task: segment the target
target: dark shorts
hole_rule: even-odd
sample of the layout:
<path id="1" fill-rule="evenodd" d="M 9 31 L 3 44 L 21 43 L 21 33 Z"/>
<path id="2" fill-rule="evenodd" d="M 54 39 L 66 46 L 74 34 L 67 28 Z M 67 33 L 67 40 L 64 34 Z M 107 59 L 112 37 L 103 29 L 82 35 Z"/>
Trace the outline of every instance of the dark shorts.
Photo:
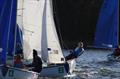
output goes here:
<path id="1" fill-rule="evenodd" d="M 70 54 L 64 58 L 67 60 L 65 61 L 70 60 L 76 58 L 78 58 L 72 53 Z"/>
<path id="2" fill-rule="evenodd" d="M 32 71 L 39 73 L 41 72 L 42 68 L 43 67 L 39 68 L 33 68 Z"/>

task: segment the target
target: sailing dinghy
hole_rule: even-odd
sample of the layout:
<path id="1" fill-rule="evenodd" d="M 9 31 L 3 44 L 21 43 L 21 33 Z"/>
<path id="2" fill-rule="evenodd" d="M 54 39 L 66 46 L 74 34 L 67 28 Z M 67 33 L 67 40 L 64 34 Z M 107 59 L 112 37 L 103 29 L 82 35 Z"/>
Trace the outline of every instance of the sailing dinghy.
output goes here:
<path id="1" fill-rule="evenodd" d="M 11 8 L 9 16 L 10 16 L 9 21 L 10 24 L 12 21 L 12 19 L 10 18 L 14 17 L 10 15 L 16 15 L 16 21 L 14 21 L 15 26 L 14 29 L 14 40 L 13 44 L 14 44 L 13 54 L 15 54 L 15 47 L 17 43 L 17 23 L 19 28 L 22 32 L 22 35 L 19 35 L 20 39 L 22 39 L 21 42 L 23 48 L 24 64 L 29 63 L 28 61 L 32 62 L 31 61 L 32 57 L 32 50 L 35 49 L 39 52 L 39 54 L 43 61 L 43 67 L 41 72 L 39 73 L 38 73 L 24 69 L 16 68 L 12 67 L 8 67 L 0 66 L 0 77 L 6 79 L 16 78 L 17 79 L 35 79 L 39 77 L 37 76 L 44 77 L 61 77 L 67 75 L 67 73 L 64 65 L 65 63 L 65 59 L 62 52 L 57 34 L 53 17 L 52 2 L 52 0 L 10 0 L 11 2 Z M 7 42 L 7 46 L 5 54 L 8 51 L 9 42 Z M 13 9 L 13 4 L 15 8 L 16 3 L 17 4 L 17 8 L 16 11 L 14 7 Z M 7 71 L 2 72 L 3 68 L 7 69 L 5 70 Z M 10 29 L 12 26 L 9 24 Z M 2 46 L 1 49 L 2 47 L 4 51 L 4 49 Z M 5 61 L 8 59 L 4 58 L 6 59 Z M 12 10 L 14 9 L 14 11 Z M 7 35 L 9 36 L 9 34 Z M 7 38 L 9 39 L 11 38 Z M 13 58 L 14 60 L 14 57 Z"/>

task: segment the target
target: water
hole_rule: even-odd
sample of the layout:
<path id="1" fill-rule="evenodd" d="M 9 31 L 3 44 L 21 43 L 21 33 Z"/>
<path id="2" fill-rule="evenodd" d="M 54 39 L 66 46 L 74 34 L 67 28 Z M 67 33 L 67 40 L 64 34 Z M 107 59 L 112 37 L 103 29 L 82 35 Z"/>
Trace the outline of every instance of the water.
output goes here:
<path id="1" fill-rule="evenodd" d="M 120 62 L 116 62 L 108 61 L 107 59 L 107 55 L 113 52 L 109 50 L 85 50 L 84 54 L 79 57 L 76 62 L 77 62 L 77 64 L 76 68 L 74 72 L 74 73 L 77 75 L 71 78 L 47 78 L 43 77 L 45 78 L 39 78 L 42 79 L 120 79 Z"/>

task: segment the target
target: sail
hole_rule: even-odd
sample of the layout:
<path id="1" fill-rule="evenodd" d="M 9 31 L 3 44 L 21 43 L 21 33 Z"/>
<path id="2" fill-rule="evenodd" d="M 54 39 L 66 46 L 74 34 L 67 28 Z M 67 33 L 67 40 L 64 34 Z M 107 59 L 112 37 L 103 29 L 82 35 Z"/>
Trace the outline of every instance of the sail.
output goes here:
<path id="1" fill-rule="evenodd" d="M 49 61 L 47 62 L 54 63 L 62 63 L 64 62 L 64 58 L 62 52 L 59 42 L 54 22 L 52 10 L 52 0 L 24 0 L 23 9 L 24 7 L 23 14 L 23 44 L 24 58 L 27 59 L 31 59 L 32 57 L 32 50 L 35 49 L 40 52 L 42 58 L 45 62 Z M 50 52 L 48 49 L 49 47 L 51 50 Z M 53 53 L 50 53 L 51 52 Z"/>
<path id="2" fill-rule="evenodd" d="M 23 7 L 24 8 L 23 13 L 23 31 L 22 29 L 23 33 L 23 45 L 24 59 L 32 59 L 32 55 L 33 57 L 32 53 L 33 51 L 31 50 L 36 49 L 37 51 L 41 51 L 41 33 L 42 19 L 44 4 L 45 0 L 24 0 Z"/>
<path id="3" fill-rule="evenodd" d="M 95 46 L 103 47 L 107 46 L 108 47 L 116 47 L 118 44 L 119 31 L 118 26 L 119 28 L 118 23 L 118 0 L 104 0 L 104 2 L 101 9 L 97 24 L 95 38 Z"/>
<path id="4" fill-rule="evenodd" d="M 6 61 L 6 55 L 9 54 L 13 55 L 14 42 L 15 34 L 16 21 L 16 17 L 17 11 L 16 13 L 17 8 L 16 10 L 17 4 L 17 0 L 0 0 L 0 48 L 4 49 L 2 51 L 1 53 L 0 51 L 0 63 L 5 63 Z"/>
<path id="5" fill-rule="evenodd" d="M 17 7 L 17 23 L 20 29 L 22 30 L 23 28 L 22 29 L 23 25 L 23 15 L 24 7 L 23 9 L 24 4 L 23 6 L 24 0 L 18 0 Z"/>
<path id="6" fill-rule="evenodd" d="M 23 38 L 22 34 L 24 33 L 22 33 L 23 27 L 23 9 L 24 11 L 23 4 L 24 0 L 18 0 L 17 3 L 17 35 L 16 40 L 17 38 L 17 45 L 19 43 L 22 47 L 23 42 Z"/>
<path id="7" fill-rule="evenodd" d="M 47 21 L 47 15 L 46 17 L 47 13 L 46 14 L 47 6 L 47 1 L 45 0 L 43 10 L 42 23 L 41 37 L 41 56 L 44 62 L 48 62 L 48 47 L 47 34 L 47 24 L 46 19 Z"/>
<path id="8" fill-rule="evenodd" d="M 43 15 L 42 19 L 43 17 L 42 24 L 43 22 L 42 27 L 42 31 L 43 31 L 42 35 L 42 39 L 41 42 L 42 40 L 41 44 L 42 43 L 41 47 L 42 53 L 42 59 L 49 62 L 50 63 L 64 63 L 64 56 L 63 56 L 59 41 L 56 30 L 54 21 L 53 16 L 53 9 L 52 11 L 53 7 L 52 4 L 52 0 L 45 0 L 44 11 L 43 10 Z"/>

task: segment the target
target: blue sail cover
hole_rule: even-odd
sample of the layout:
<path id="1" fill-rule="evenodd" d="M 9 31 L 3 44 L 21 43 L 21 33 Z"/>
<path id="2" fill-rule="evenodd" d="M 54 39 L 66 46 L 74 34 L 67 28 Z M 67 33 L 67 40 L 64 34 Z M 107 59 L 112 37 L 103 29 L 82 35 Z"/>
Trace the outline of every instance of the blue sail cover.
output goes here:
<path id="1" fill-rule="evenodd" d="M 1 53 L 0 51 L 0 64 L 5 64 L 6 62 L 6 56 L 8 50 L 8 54 L 12 54 L 13 49 L 14 45 L 14 40 L 15 36 L 14 38 L 15 32 L 16 21 L 17 7 L 17 0 L 0 0 L 0 48 L 4 49 L 2 51 Z"/>
<path id="2" fill-rule="evenodd" d="M 112 47 L 116 47 L 118 44 L 118 31 L 119 33 L 118 28 L 118 16 L 119 18 L 118 11 L 118 0 L 104 0 L 104 2 L 101 9 L 98 20 L 96 29 L 95 38 L 95 43 L 94 41 L 95 46 L 100 47 L 105 47 L 103 46 Z"/>

